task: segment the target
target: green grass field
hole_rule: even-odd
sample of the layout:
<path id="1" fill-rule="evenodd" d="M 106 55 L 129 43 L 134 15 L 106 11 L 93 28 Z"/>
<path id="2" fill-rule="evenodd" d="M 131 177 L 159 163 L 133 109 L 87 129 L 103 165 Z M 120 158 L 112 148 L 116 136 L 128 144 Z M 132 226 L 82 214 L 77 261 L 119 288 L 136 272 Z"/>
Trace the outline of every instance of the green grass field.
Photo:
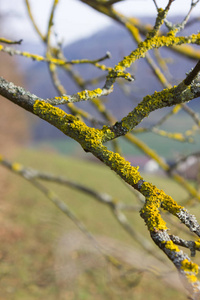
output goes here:
<path id="1" fill-rule="evenodd" d="M 115 300 L 128 299 L 133 300 L 150 299 L 186 299 L 186 295 L 167 284 L 158 276 L 154 276 L 157 272 L 134 272 L 134 258 L 132 266 L 133 272 L 127 277 L 123 277 L 123 270 L 117 269 L 107 262 L 97 253 L 91 250 L 90 241 L 85 238 L 83 242 L 84 249 L 79 248 L 69 251 L 83 235 L 72 222 L 61 212 L 40 192 L 28 182 L 22 178 L 6 171 L 7 181 L 7 192 L 4 201 L 8 207 L 4 216 L 4 221 L 2 225 L 2 241 L 0 247 L 0 300 L 46 299 L 73 300 L 90 300 L 94 299 L 103 300 Z M 100 192 L 105 192 L 126 203 L 138 204 L 134 195 L 114 173 L 102 165 L 48 152 L 33 150 L 23 150 L 16 156 L 15 160 L 27 166 L 65 176 L 70 179 L 92 187 Z M 55 191 L 63 201 L 65 201 L 78 218 L 84 223 L 94 236 L 113 242 L 116 248 L 116 253 L 122 251 L 121 257 L 126 256 L 126 251 L 122 252 L 123 247 L 136 255 L 144 260 L 150 256 L 144 253 L 141 248 L 119 225 L 109 208 L 86 195 L 66 187 L 48 183 L 46 186 Z M 182 201 L 187 195 L 182 188 L 168 178 L 144 176 L 149 180 L 164 190 L 178 201 Z M 138 211 L 126 214 L 132 226 L 142 234 L 147 240 L 151 242 L 148 232 Z M 62 243 L 63 237 L 70 235 L 74 236 L 75 241 L 68 239 L 66 245 Z M 147 259 L 147 268 L 155 268 L 159 270 L 159 266 L 150 266 Z M 155 257 L 159 251 L 155 246 Z M 76 269 L 78 270 L 76 275 L 72 276 Z M 59 259 L 59 267 L 55 266 Z M 170 269 L 174 267 L 167 263 Z M 68 271 L 64 272 L 66 265 Z M 64 257 L 58 257 L 62 253 Z M 71 263 L 71 271 L 68 270 Z M 126 264 L 126 268 L 131 267 Z"/>

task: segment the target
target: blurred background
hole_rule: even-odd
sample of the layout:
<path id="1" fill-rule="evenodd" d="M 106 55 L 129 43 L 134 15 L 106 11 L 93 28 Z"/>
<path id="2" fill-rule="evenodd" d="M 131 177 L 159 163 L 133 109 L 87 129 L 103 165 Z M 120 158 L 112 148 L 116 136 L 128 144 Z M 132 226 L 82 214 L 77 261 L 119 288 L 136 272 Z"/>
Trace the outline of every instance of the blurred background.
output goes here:
<path id="1" fill-rule="evenodd" d="M 0 236 L 1 292 L 0 299 L 56 299 L 123 299 L 169 299 L 178 295 L 179 299 L 185 299 L 179 279 L 163 255 L 164 264 L 148 254 L 119 226 L 109 210 L 89 197 L 73 190 L 52 185 L 61 198 L 66 201 L 111 255 L 115 255 L 133 270 L 127 275 L 108 264 L 81 233 L 77 230 L 76 226 L 56 209 L 47 199 L 21 178 L 0 167 Z M 61 175 L 109 194 L 128 203 L 137 202 L 136 198 L 112 172 L 93 159 L 90 154 L 84 153 L 80 146 L 50 125 L 35 117 L 1 97 L 0 106 L 0 143 L 1 155 L 12 161 L 17 161 L 24 165 Z M 54 17 L 53 40 L 55 44 L 59 42 L 68 60 L 85 58 L 94 59 L 104 56 L 108 50 L 111 54 L 111 59 L 105 61 L 106 66 L 112 67 L 126 55 L 136 48 L 136 44 L 124 28 L 110 19 L 77 0 L 62 0 L 59 4 Z M 116 118 L 120 119 L 136 106 L 144 96 L 163 89 L 144 59 L 140 59 L 129 71 L 135 76 L 135 82 L 123 84 L 119 81 L 112 94 L 102 100 L 107 109 L 113 113 Z M 42 98 L 50 98 L 59 95 L 54 87 L 46 64 L 18 56 L 11 56 L 1 52 L 0 56 L 1 76 L 23 87 Z M 24 39 L 21 45 L 14 45 L 15 49 L 41 55 L 45 55 L 45 48 L 36 33 L 29 19 L 24 1 L 2 0 L 0 4 L 0 36 L 16 40 Z M 146 178 L 179 201 L 187 198 L 186 192 L 163 173 L 156 164 L 139 149 L 122 139 L 120 143 L 124 156 L 134 165 L 139 165 Z M 167 163 L 172 163 L 181 156 L 199 151 L 200 142 L 198 130 L 191 143 L 174 141 L 151 132 L 141 134 L 139 138 L 159 154 Z M 168 64 L 167 76 L 170 83 L 175 85 L 185 78 L 185 74 L 195 65 L 196 61 L 167 49 L 162 49 L 161 54 Z M 119 3 L 114 6 L 119 12 L 138 18 L 145 24 L 154 24 L 157 13 L 152 0 L 130 0 Z M 44 1 L 30 1 L 32 12 L 41 31 L 46 32 L 48 20 L 53 2 Z M 184 133 L 193 126 L 193 121 L 183 110 L 163 125 L 162 130 Z M 173 22 L 182 21 L 190 8 L 191 1 L 175 0 L 168 19 Z M 130 223 L 151 243 L 149 235 L 139 215 L 139 208 L 134 212 L 127 212 Z M 102 72 L 88 64 L 73 67 L 86 81 L 101 76 Z M 74 94 L 80 90 L 69 75 L 59 70 L 60 79 L 67 90 L 67 94 Z M 149 118 L 140 125 L 150 127 L 168 113 L 170 109 L 164 109 L 151 114 Z M 194 174 L 194 165 L 198 166 L 196 159 L 189 168 L 182 168 L 182 172 L 191 180 L 197 175 L 198 167 Z M 94 117 L 102 119 L 90 103 L 81 103 L 76 106 L 86 110 Z M 181 34 L 187 35 L 198 31 L 199 21 L 190 23 Z M 188 105 L 199 114 L 199 100 L 195 99 Z M 96 85 L 88 85 L 88 88 L 102 87 L 107 73 Z M 199 13 L 198 5 L 191 16 L 192 21 Z M 161 278 L 159 271 L 164 268 L 168 276 Z M 168 1 L 157 1 L 158 5 L 165 6 Z"/>

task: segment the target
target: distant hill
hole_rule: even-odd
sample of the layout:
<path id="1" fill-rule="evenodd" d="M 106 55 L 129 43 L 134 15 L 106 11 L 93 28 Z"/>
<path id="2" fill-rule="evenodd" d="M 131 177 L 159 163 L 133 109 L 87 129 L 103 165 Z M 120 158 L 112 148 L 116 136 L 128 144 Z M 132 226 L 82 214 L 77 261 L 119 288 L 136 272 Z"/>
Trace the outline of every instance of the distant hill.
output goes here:
<path id="1" fill-rule="evenodd" d="M 104 56 L 108 50 L 112 56 L 111 60 L 106 60 L 105 63 L 108 66 L 113 66 L 125 56 L 129 54 L 136 46 L 129 34 L 122 26 L 116 24 L 107 28 L 88 38 L 79 41 L 65 47 L 64 52 L 68 60 L 86 58 L 95 59 Z M 102 100 L 110 111 L 118 118 L 120 118 L 127 114 L 145 95 L 152 94 L 155 90 L 160 91 L 162 87 L 153 74 L 144 57 L 135 63 L 129 72 L 135 75 L 136 80 L 132 83 L 126 83 L 126 88 L 129 94 L 125 96 L 120 87 L 116 84 L 112 94 Z M 58 95 L 52 84 L 50 76 L 46 64 L 35 62 L 26 64 L 26 86 L 30 91 L 43 98 L 49 98 Z M 169 81 L 174 85 L 185 77 L 185 73 L 195 65 L 195 61 L 188 59 L 168 49 L 161 49 L 161 56 L 171 61 L 168 65 L 170 74 Z M 58 137 L 63 137 L 62 133 L 58 133 L 58 130 L 40 120 L 34 132 L 34 139 L 40 139 Z M 87 64 L 74 67 L 86 80 L 102 75 L 102 71 L 97 70 L 94 66 Z M 73 94 L 79 91 L 79 90 L 70 77 L 61 70 L 59 74 L 62 82 L 66 88 L 68 94 Z M 155 122 L 155 118 L 160 118 L 168 109 L 164 109 L 152 114 L 145 122 Z M 90 103 L 80 103 L 77 105 L 87 110 L 96 117 L 98 115 Z M 26 45 L 29 51 L 38 53 L 40 51 L 36 45 Z M 189 105 L 197 111 L 199 111 L 199 105 L 197 99 Z M 198 31 L 192 26 L 187 29 L 187 34 Z M 154 19 L 150 18 L 144 22 L 153 23 Z M 19 58 L 21 63 L 24 61 L 24 58 Z M 99 87 L 102 87 L 104 82 L 102 81 Z M 154 58 L 154 52 L 150 51 L 151 54 Z M 89 89 L 94 88 L 89 85 Z"/>

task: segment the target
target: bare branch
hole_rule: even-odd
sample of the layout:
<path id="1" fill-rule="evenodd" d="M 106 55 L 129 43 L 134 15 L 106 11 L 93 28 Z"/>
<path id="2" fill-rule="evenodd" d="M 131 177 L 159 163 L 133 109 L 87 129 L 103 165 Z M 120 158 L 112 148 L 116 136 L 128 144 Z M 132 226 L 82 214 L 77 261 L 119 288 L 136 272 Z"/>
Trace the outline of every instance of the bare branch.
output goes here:
<path id="1" fill-rule="evenodd" d="M 5 38 L 1 37 L 0 40 L 1 43 L 12 44 L 19 44 L 20 45 L 21 44 L 23 40 L 21 38 L 19 41 L 15 41 L 9 40 Z"/>

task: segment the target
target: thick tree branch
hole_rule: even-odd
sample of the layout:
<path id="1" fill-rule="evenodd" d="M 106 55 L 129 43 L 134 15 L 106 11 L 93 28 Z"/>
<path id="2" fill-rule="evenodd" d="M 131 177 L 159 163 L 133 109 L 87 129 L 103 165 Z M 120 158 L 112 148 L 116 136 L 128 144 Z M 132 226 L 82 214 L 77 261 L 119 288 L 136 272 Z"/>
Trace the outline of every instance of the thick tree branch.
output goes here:
<path id="1" fill-rule="evenodd" d="M 194 68 L 188 75 L 184 81 L 184 84 L 188 86 L 189 86 L 198 75 L 198 74 L 200 71 L 200 61 L 198 61 L 198 62 Z"/>
<path id="2" fill-rule="evenodd" d="M 142 218 L 143 218 L 153 240 L 173 263 L 183 277 L 188 288 L 196 299 L 200 293 L 200 283 L 197 278 L 198 272 L 198 265 L 192 262 L 190 258 L 177 247 L 178 242 L 169 235 L 167 225 L 161 214 L 162 209 L 180 220 L 188 229 L 199 237 L 200 233 L 200 226 L 196 218 L 169 196 L 152 184 L 144 180 L 139 171 L 139 167 L 134 167 L 118 153 L 108 150 L 104 143 L 115 139 L 128 133 L 153 111 L 165 107 L 190 101 L 200 95 L 200 85 L 193 80 L 197 77 L 200 67 L 199 62 L 180 85 L 146 96 L 125 118 L 110 127 L 104 126 L 100 129 L 92 128 L 88 126 L 80 119 L 54 106 L 63 103 L 68 103 L 95 99 L 112 92 L 114 83 L 119 76 L 133 82 L 133 76 L 125 71 L 137 60 L 144 57 L 152 49 L 182 45 L 187 43 L 200 45 L 200 34 L 183 37 L 176 37 L 174 29 L 166 36 L 159 36 L 158 32 L 166 16 L 168 10 L 173 0 L 169 0 L 165 10 L 160 9 L 155 24 L 144 41 L 139 41 L 138 47 L 116 65 L 113 69 L 100 65 L 99 61 L 77 60 L 70 62 L 70 64 L 91 63 L 102 70 L 109 71 L 106 82 L 102 89 L 86 90 L 73 95 L 65 95 L 51 99 L 42 99 L 15 85 L 0 77 L 0 94 L 11 101 L 48 122 L 79 143 L 85 151 L 91 153 L 117 174 L 127 183 L 144 196 L 145 202 L 140 212 Z M 64 57 L 54 53 L 50 43 L 51 31 L 53 20 L 54 10 L 59 1 L 55 0 L 52 9 L 49 19 L 47 34 L 44 38 L 35 24 L 36 29 L 43 40 L 47 45 L 47 53 L 46 58 L 24 52 L 16 51 L 8 47 L 0 46 L 0 50 L 12 54 L 22 55 L 34 59 L 42 60 L 50 64 L 50 68 L 59 65 L 66 69 L 67 62 Z M 140 238 L 128 222 L 120 207 L 113 200 L 98 195 L 79 186 L 82 191 L 86 192 L 111 208 L 120 223 L 129 233 L 136 240 Z M 85 230 L 65 205 L 52 193 L 28 174 L 21 172 L 22 177 L 29 176 L 30 181 L 45 194 L 83 230 Z M 85 0 L 84 2 L 112 17 L 117 18 L 111 5 L 119 1 L 95 1 Z M 128 17 L 122 21 L 130 20 L 126 26 L 137 37 L 137 27 L 130 27 L 131 21 Z M 102 112 L 111 125 L 113 120 L 103 107 Z M 160 164 L 168 171 L 168 165 L 160 160 Z M 176 173 L 175 178 L 185 184 Z M 29 4 L 27 0 L 27 6 L 31 17 Z M 18 166 L 9 165 L 12 169 Z M 192 195 L 193 190 L 187 187 Z M 179 245 L 183 245 L 183 241 L 179 241 Z M 99 108 L 101 103 L 95 106 Z M 0 157 L 0 163 L 4 158 Z M 198 240 L 196 246 L 200 246 Z M 81 87 L 84 85 L 82 80 Z"/>

